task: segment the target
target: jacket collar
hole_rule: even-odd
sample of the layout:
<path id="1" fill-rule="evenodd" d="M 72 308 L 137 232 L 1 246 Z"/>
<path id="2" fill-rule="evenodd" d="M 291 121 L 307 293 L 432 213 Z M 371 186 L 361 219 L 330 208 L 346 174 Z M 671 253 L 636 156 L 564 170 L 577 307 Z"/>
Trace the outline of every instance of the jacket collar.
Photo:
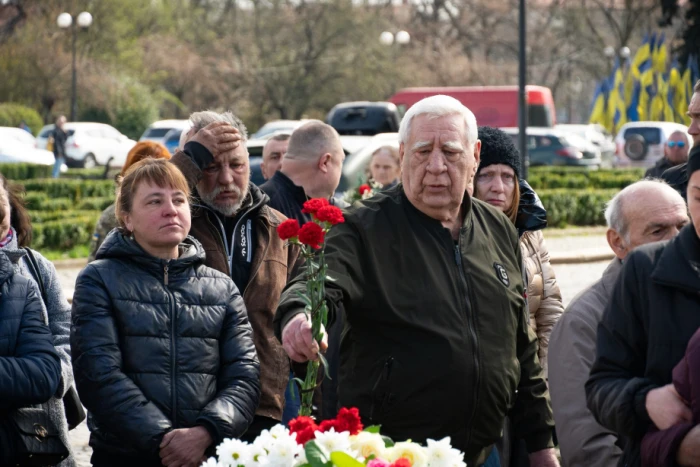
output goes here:
<path id="1" fill-rule="evenodd" d="M 660 284 L 682 289 L 694 294 L 700 293 L 700 242 L 693 224 L 689 222 L 677 236 L 665 245 L 651 275 L 653 281 Z"/>
<path id="2" fill-rule="evenodd" d="M 614 286 L 622 268 L 622 263 L 616 256 L 607 267 L 604 271 L 600 282 L 604 293 L 607 297 L 611 296 Z"/>
<path id="3" fill-rule="evenodd" d="M 0 249 L 2 251 L 6 254 L 9 260 L 13 263 L 18 263 L 20 259 L 26 255 L 25 250 L 19 247 L 17 237 L 17 233 L 13 227 L 11 228 L 13 235 L 11 241 L 4 247 Z"/>
<path id="4" fill-rule="evenodd" d="M 175 275 L 199 264 L 204 264 L 205 258 L 205 252 L 201 244 L 189 235 L 180 245 L 180 255 L 177 259 L 169 260 L 154 257 L 148 253 L 132 238 L 122 233 L 121 229 L 114 229 L 106 238 L 96 255 L 96 259 L 118 259 L 134 263 L 145 269 L 160 273 L 165 265 L 168 265 L 169 274 Z"/>
<path id="5" fill-rule="evenodd" d="M 386 195 L 400 197 L 401 201 L 413 215 L 421 219 L 426 223 L 434 226 L 438 226 L 442 229 L 444 229 L 442 223 L 438 220 L 429 216 L 421 211 L 411 203 L 406 194 L 401 183 L 398 184 L 398 185 L 386 191 Z M 471 227 L 472 223 L 473 206 L 474 202 L 467 192 L 465 191 L 461 207 L 464 211 L 464 219 L 461 229 L 463 229 Z"/>
<path id="6" fill-rule="evenodd" d="M 271 181 L 284 189 L 285 195 L 294 200 L 299 206 L 309 199 L 306 194 L 303 187 L 294 184 L 294 182 L 287 176 L 280 171 L 277 171 L 272 178 Z"/>

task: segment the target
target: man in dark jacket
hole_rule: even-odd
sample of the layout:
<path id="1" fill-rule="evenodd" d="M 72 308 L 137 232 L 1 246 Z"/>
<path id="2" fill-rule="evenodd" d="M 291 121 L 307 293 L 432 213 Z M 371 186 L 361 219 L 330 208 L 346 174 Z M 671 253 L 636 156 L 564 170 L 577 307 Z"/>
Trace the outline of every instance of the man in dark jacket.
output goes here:
<path id="1" fill-rule="evenodd" d="M 66 116 L 60 116 L 56 121 L 54 130 L 50 133 L 53 140 L 53 151 L 55 159 L 55 162 L 52 175 L 53 178 L 58 178 L 60 174 L 60 168 L 66 161 L 65 145 L 68 136 L 64 128 L 66 121 Z"/>
<path id="2" fill-rule="evenodd" d="M 683 131 L 674 131 L 669 137 L 664 146 L 664 157 L 660 159 L 656 164 L 645 172 L 645 178 L 660 178 L 664 172 L 670 168 L 687 162 L 690 143 L 688 135 Z"/>
<path id="3" fill-rule="evenodd" d="M 242 294 L 254 334 L 254 342 L 260 363 L 261 389 L 260 403 L 254 420 L 243 439 L 252 440 L 264 429 L 268 429 L 281 421 L 285 400 L 284 396 L 290 370 L 289 361 L 284 351 L 273 335 L 272 320 L 282 291 L 298 264 L 299 258 L 298 247 L 286 245 L 277 235 L 276 227 L 287 218 L 269 206 L 269 197 L 249 181 L 250 169 L 247 149 L 244 144 L 247 138 L 246 129 L 241 120 L 229 112 L 221 114 L 207 111 L 191 114 L 192 129 L 182 139 L 184 150 L 173 155 L 172 162 L 180 168 L 191 187 L 197 191 L 193 205 L 191 235 L 201 242 L 206 252 L 206 265 L 230 275 Z"/>
<path id="4" fill-rule="evenodd" d="M 288 217 L 297 220 L 302 224 L 311 220 L 311 216 L 303 211 L 303 205 L 309 198 L 327 198 L 334 205 L 344 208 L 349 205 L 342 200 L 336 200 L 333 195 L 339 184 L 345 155 L 338 133 L 333 127 L 320 121 L 310 121 L 296 129 L 289 138 L 288 145 L 280 170 L 268 181 L 261 186 L 262 190 L 270 196 L 270 205 Z M 325 378 L 314 394 L 315 416 L 319 419 L 326 419 L 335 417 L 337 413 L 337 390 L 340 338 L 344 324 L 344 314 L 341 307 L 335 321 L 329 328 L 330 346 L 326 353 L 330 378 Z M 305 365 L 297 365 L 295 369 L 302 380 L 306 370 Z M 291 408 L 298 412 L 299 404 Z M 285 417 L 285 421 L 294 415 L 290 414 Z"/>
<path id="5" fill-rule="evenodd" d="M 342 339 L 339 385 L 340 405 L 358 407 L 365 423 L 381 425 L 384 433 L 397 440 L 409 439 L 418 442 L 450 436 L 452 445 L 463 451 L 468 466 L 482 465 L 501 436 L 506 415 L 510 415 L 517 435 L 526 441 L 532 467 L 558 466 L 552 447 L 552 415 L 543 374 L 538 361 L 536 337 L 529 327 L 521 271 L 521 256 L 516 229 L 503 213 L 469 196 L 465 189 L 475 174 L 480 152 L 475 116 L 454 98 L 436 95 L 414 105 L 404 117 L 399 134 L 402 169 L 402 184 L 345 210 L 345 222 L 332 229 L 325 249 L 329 273 L 335 280 L 325 285 L 331 316 L 342 302 L 348 319 Z M 291 358 L 299 362 L 316 357 L 319 347 L 312 339 L 304 305 L 296 292 L 306 287 L 302 276 L 286 288 L 275 319 L 275 330 Z"/>
<path id="6" fill-rule="evenodd" d="M 642 246 L 627 257 L 614 291 L 598 329 L 596 359 L 586 386 L 588 406 L 600 423 L 625 439 L 625 449 L 619 465 L 640 466 L 640 440 L 653 424 L 661 431 L 691 418 L 690 410 L 676 392 L 671 383 L 672 369 L 681 360 L 692 335 L 700 326 L 700 277 L 699 271 L 700 256 L 700 147 L 692 149 L 688 165 L 689 174 L 688 203 L 693 223 L 683 228 L 678 236 L 668 242 Z M 700 465 L 700 427 L 696 427 L 671 452 L 680 465 Z"/>

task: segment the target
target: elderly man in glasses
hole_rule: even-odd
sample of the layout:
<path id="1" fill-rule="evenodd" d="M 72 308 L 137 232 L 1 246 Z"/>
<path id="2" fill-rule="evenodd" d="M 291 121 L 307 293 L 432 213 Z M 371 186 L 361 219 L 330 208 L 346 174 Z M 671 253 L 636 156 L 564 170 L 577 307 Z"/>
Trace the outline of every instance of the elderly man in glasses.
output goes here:
<path id="1" fill-rule="evenodd" d="M 670 168 L 687 162 L 690 147 L 688 135 L 682 131 L 676 131 L 670 135 L 665 145 L 664 152 L 664 157 L 660 159 L 655 165 L 647 170 L 645 174 L 645 178 L 660 178 L 664 171 Z"/>

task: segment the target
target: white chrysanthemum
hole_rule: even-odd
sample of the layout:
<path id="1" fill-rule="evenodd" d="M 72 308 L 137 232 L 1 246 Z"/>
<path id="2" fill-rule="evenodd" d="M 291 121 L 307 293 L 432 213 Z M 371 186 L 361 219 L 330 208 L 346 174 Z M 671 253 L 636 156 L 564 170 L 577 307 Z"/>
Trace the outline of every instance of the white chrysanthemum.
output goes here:
<path id="1" fill-rule="evenodd" d="M 439 441 L 428 439 L 426 451 L 430 467 L 452 467 L 465 466 L 467 465 L 463 462 L 464 454 L 458 450 L 451 447 L 450 438 L 446 437 Z"/>
<path id="2" fill-rule="evenodd" d="M 220 464 L 224 466 L 231 466 L 236 467 L 240 465 L 246 465 L 249 458 L 249 445 L 246 443 L 237 439 L 225 439 L 216 449 L 217 456 Z"/>
<path id="3" fill-rule="evenodd" d="M 287 438 L 279 438 L 273 445 L 268 448 L 267 465 L 270 467 L 288 467 L 293 465 L 297 456 L 303 451 L 303 447 L 297 444 L 295 440 L 288 436 Z"/>
<path id="4" fill-rule="evenodd" d="M 249 453 L 248 462 L 245 467 L 257 467 L 266 466 L 268 463 L 267 457 L 269 452 L 261 445 L 257 444 L 252 444 L 254 445 L 249 446 Z"/>
<path id="5" fill-rule="evenodd" d="M 277 441 L 271 434 L 268 430 L 263 430 L 259 436 L 254 440 L 253 445 L 262 449 L 269 452 L 270 447 Z"/>
<path id="6" fill-rule="evenodd" d="M 350 434 L 346 431 L 338 434 L 333 427 L 328 431 L 325 432 L 315 431 L 315 440 L 316 444 L 330 454 L 330 453 L 338 451 L 345 452 L 352 455 L 351 451 Z"/>
<path id="7" fill-rule="evenodd" d="M 427 457 L 424 448 L 417 444 L 410 442 L 399 442 L 387 450 L 387 461 L 394 462 L 401 458 L 406 458 L 411 463 L 412 467 L 427 467 Z"/>
<path id="8" fill-rule="evenodd" d="M 201 464 L 201 467 L 221 467 L 221 463 L 220 465 L 215 457 L 211 457 Z"/>
<path id="9" fill-rule="evenodd" d="M 279 424 L 273 427 L 270 431 L 270 435 L 274 438 L 278 439 L 281 438 L 288 438 L 290 435 L 289 429 L 284 426 L 285 425 Z"/>
<path id="10" fill-rule="evenodd" d="M 373 455 L 377 458 L 384 458 L 386 448 L 384 441 L 380 435 L 375 433 L 369 433 L 364 431 L 350 437 L 351 448 L 355 451 L 360 458 L 364 460 Z"/>
<path id="11" fill-rule="evenodd" d="M 293 467 L 299 467 L 301 466 L 309 463 L 307 457 L 306 459 L 306 454 L 304 450 L 302 449 L 300 453 L 296 458 Z"/>

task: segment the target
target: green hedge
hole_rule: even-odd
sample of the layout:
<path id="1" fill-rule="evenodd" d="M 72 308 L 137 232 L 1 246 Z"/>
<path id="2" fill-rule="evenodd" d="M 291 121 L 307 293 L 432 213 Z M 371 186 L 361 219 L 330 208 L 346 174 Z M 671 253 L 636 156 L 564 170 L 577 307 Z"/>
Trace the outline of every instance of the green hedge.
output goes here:
<path id="1" fill-rule="evenodd" d="M 113 203 L 114 203 L 115 199 L 114 197 L 96 197 L 94 198 L 90 198 L 84 199 L 77 204 L 76 209 L 81 210 L 99 210 L 100 212 L 105 209 Z"/>
<path id="2" fill-rule="evenodd" d="M 83 168 L 72 168 L 61 174 L 61 179 L 69 179 L 92 180 L 104 180 L 104 168 L 85 169 Z M 108 179 L 113 180 L 112 177 Z"/>
<path id="3" fill-rule="evenodd" d="M 548 227 L 564 227 L 568 225 L 586 226 L 605 225 L 604 211 L 605 205 L 620 190 L 616 189 L 605 189 L 578 191 L 574 191 L 563 189 L 556 189 L 552 190 L 539 190 L 538 193 L 547 212 Z"/>
<path id="4" fill-rule="evenodd" d="M 45 193 L 51 198 L 69 198 L 77 203 L 86 198 L 99 198 L 114 197 L 115 191 L 115 185 L 113 181 L 109 180 L 75 180 L 50 179 L 46 180 L 29 180 L 22 182 L 23 186 L 28 193 L 33 192 Z"/>
<path id="5" fill-rule="evenodd" d="M 40 165 L 25 163 L 0 163 L 0 171 L 8 180 L 24 180 L 42 178 L 51 178 L 53 166 Z"/>
<path id="6" fill-rule="evenodd" d="M 69 221 L 75 218 L 81 218 L 90 217 L 96 220 L 100 217 L 102 211 L 94 210 L 71 210 L 67 211 L 63 210 L 57 211 L 30 211 L 31 220 L 33 225 L 58 220 Z"/>
<path id="7" fill-rule="evenodd" d="M 33 227 L 34 236 L 32 247 L 39 250 L 44 249 L 54 249 L 67 250 L 79 245 L 87 245 L 90 241 L 97 219 L 92 216 L 86 216 L 69 219 L 51 221 L 34 224 Z"/>
<path id="8" fill-rule="evenodd" d="M 644 174 L 643 170 L 622 170 L 578 171 L 565 171 L 550 170 L 533 172 L 529 174 L 528 181 L 535 190 L 548 189 L 566 188 L 573 189 L 586 189 L 590 188 L 595 189 L 621 189 L 633 183 L 642 179 Z"/>
<path id="9" fill-rule="evenodd" d="M 23 120 L 28 125 L 31 130 L 33 135 L 37 135 L 43 126 L 43 120 L 39 113 L 35 109 L 21 105 L 12 103 L 2 103 L 0 106 L 0 126 L 18 127 Z"/>

